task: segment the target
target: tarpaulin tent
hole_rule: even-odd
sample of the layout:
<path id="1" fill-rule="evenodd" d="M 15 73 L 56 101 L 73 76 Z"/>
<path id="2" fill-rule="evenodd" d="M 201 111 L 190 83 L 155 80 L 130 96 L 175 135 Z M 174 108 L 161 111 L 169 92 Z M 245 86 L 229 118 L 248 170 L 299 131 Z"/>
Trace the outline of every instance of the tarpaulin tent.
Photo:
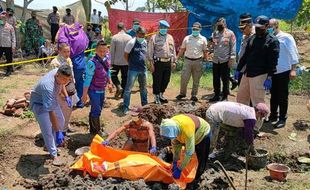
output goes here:
<path id="1" fill-rule="evenodd" d="M 150 33 L 158 31 L 158 22 L 163 19 L 168 21 L 170 24 L 170 29 L 169 33 L 173 36 L 175 41 L 176 47 L 178 47 L 181 45 L 183 38 L 187 35 L 188 12 L 168 13 L 150 13 L 142 12 L 128 11 L 113 9 L 109 9 L 108 13 L 109 17 L 109 28 L 114 36 L 117 32 L 117 24 L 122 21 L 127 29 L 131 29 L 133 19 L 137 18 L 141 21 L 141 25 L 146 28 L 148 34 Z"/>
<path id="2" fill-rule="evenodd" d="M 196 155 L 193 157 L 187 167 L 183 169 L 180 180 L 175 180 L 172 176 L 171 168 L 171 164 L 165 162 L 156 157 L 146 153 L 137 152 L 114 149 L 110 147 L 103 146 L 101 143 L 103 140 L 100 136 L 96 135 L 93 140 L 90 147 L 90 151 L 84 154 L 71 168 L 72 169 L 81 170 L 90 174 L 90 175 L 95 177 L 99 175 L 99 174 L 105 177 L 115 177 L 124 179 L 135 180 L 143 179 L 146 181 L 153 181 L 167 183 L 177 183 L 183 190 L 186 186 L 186 184 L 192 182 L 195 177 L 196 172 L 198 164 L 198 161 Z"/>
<path id="3" fill-rule="evenodd" d="M 297 14 L 302 4 L 302 0 L 238 0 L 240 1 L 232 0 L 179 0 L 187 10 L 190 11 L 188 25 L 191 26 L 194 22 L 198 21 L 202 23 L 202 25 L 213 25 L 219 17 L 225 17 L 227 21 L 228 28 L 232 29 L 236 34 L 238 39 L 241 39 L 241 33 L 238 28 L 239 22 L 239 18 L 240 14 L 245 13 L 250 13 L 254 18 L 260 15 L 265 15 L 269 17 L 287 20 L 293 19 Z M 207 37 L 211 36 L 212 28 L 210 27 L 204 28 L 202 33 Z M 240 40 L 237 41 L 240 42 Z"/>

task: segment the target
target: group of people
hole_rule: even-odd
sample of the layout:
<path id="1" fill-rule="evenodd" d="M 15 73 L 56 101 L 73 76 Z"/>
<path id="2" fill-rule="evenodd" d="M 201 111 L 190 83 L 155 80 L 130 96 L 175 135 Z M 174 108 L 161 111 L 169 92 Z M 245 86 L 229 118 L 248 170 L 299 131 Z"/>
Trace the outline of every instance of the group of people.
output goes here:
<path id="1" fill-rule="evenodd" d="M 142 106 L 148 104 L 147 91 L 147 70 L 151 71 L 153 79 L 154 104 L 163 104 L 169 101 L 163 96 L 170 81 L 171 71 L 175 66 L 176 61 L 184 55 L 184 63 L 182 72 L 180 93 L 175 99 L 180 100 L 186 97 L 188 81 L 193 76 L 193 86 L 191 94 L 191 101 L 198 101 L 199 82 L 203 72 L 203 60 L 209 59 L 208 40 L 200 34 L 202 27 L 200 23 L 195 22 L 192 27 L 192 33 L 184 38 L 179 52 L 177 55 L 173 37 L 168 33 L 170 25 L 166 20 L 160 20 L 158 24 L 158 32 L 146 40 L 146 30 L 141 24 L 139 20 L 135 18 L 132 29 L 126 31 L 123 23 L 116 24 L 119 32 L 113 36 L 110 49 L 104 40 L 97 41 L 95 47 L 95 55 L 87 61 L 84 52 L 89 45 L 89 39 L 80 24 L 76 23 L 67 24 L 59 28 L 57 41 L 59 49 L 59 55 L 52 62 L 56 69 L 52 70 L 41 79 L 32 91 L 30 104 L 40 126 L 46 147 L 54 159 L 54 163 L 58 165 L 57 146 L 61 146 L 64 140 L 65 132 L 69 132 L 68 125 L 73 104 L 80 109 L 89 101 L 91 108 L 89 116 L 90 133 L 106 136 L 100 125 L 100 118 L 104 103 L 106 89 L 116 88 L 115 98 L 123 98 L 122 110 L 124 114 L 131 113 L 132 119 L 111 134 L 102 142 L 103 146 L 109 145 L 110 141 L 125 130 L 128 138 L 123 148 L 127 150 L 146 152 L 156 155 L 157 151 L 156 140 L 152 124 L 141 118 L 141 109 L 130 111 L 131 89 L 138 78 Z M 235 127 L 244 128 L 244 137 L 251 152 L 255 152 L 254 144 L 254 129 L 259 130 L 270 111 L 265 102 L 265 91 L 271 91 L 271 112 L 268 121 L 278 121 L 273 127 L 278 128 L 284 127 L 287 116 L 288 98 L 288 81 L 296 76 L 295 66 L 298 62 L 298 53 L 295 41 L 291 35 L 280 31 L 278 20 L 259 15 L 254 22 L 250 14 L 242 14 L 240 18 L 240 23 L 239 27 L 243 35 L 240 53 L 236 54 L 236 39 L 234 33 L 228 29 L 224 18 L 219 18 L 215 24 L 216 28 L 212 35 L 213 57 L 213 79 L 214 95 L 209 102 L 218 102 L 212 104 L 206 112 L 206 120 L 190 114 L 179 114 L 170 118 L 163 119 L 160 126 L 160 135 L 171 141 L 173 153 L 172 173 L 174 178 L 179 179 L 195 152 L 199 162 L 195 181 L 197 181 L 205 169 L 210 150 L 214 149 L 217 139 L 220 124 Z M 232 77 L 233 82 L 240 80 L 236 103 L 227 101 L 229 93 L 229 81 Z M 233 76 L 229 75 L 236 59 L 238 62 Z M 180 162 L 181 148 L 185 146 L 184 159 Z M 121 71 L 121 81 L 117 77 Z M 75 84 L 72 91 L 70 83 Z M 221 91 L 221 79 L 224 85 Z M 95 21 L 92 26 L 96 27 Z"/>

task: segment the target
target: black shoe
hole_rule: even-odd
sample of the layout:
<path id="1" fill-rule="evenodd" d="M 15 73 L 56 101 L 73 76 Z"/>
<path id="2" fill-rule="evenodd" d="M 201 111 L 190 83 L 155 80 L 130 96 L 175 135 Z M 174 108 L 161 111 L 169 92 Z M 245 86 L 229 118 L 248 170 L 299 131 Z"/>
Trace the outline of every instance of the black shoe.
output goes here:
<path id="1" fill-rule="evenodd" d="M 176 97 L 177 100 L 182 100 L 180 99 L 187 97 L 184 95 L 180 94 L 177 96 Z"/>
<path id="2" fill-rule="evenodd" d="M 231 91 L 232 90 L 234 90 L 238 85 L 238 81 L 234 80 L 232 83 Z"/>
<path id="3" fill-rule="evenodd" d="M 213 98 L 209 99 L 209 102 L 215 102 L 220 101 L 220 97 L 218 96 L 214 96 Z"/>
<path id="4" fill-rule="evenodd" d="M 196 96 L 192 96 L 190 100 L 196 102 L 198 101 L 198 98 Z"/>
<path id="5" fill-rule="evenodd" d="M 281 128 L 285 127 L 286 123 L 286 121 L 284 120 L 280 120 L 272 127 L 277 128 Z"/>
<path id="6" fill-rule="evenodd" d="M 264 121 L 264 123 L 270 123 L 278 121 L 278 117 L 276 116 L 269 116 L 267 120 L 266 118 Z"/>
<path id="7" fill-rule="evenodd" d="M 228 97 L 227 96 L 223 96 L 221 99 L 221 101 L 228 101 Z"/>
<path id="8" fill-rule="evenodd" d="M 5 74 L 5 76 L 10 76 L 12 72 L 11 71 L 7 71 Z"/>

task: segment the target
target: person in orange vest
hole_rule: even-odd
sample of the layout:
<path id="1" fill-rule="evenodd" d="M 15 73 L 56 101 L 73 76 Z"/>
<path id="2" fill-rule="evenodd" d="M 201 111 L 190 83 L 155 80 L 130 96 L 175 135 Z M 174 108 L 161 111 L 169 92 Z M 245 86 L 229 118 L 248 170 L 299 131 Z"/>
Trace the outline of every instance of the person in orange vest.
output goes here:
<path id="1" fill-rule="evenodd" d="M 108 138 L 104 141 L 101 143 L 105 146 L 109 145 L 110 141 L 112 140 L 121 133 L 125 131 L 128 138 L 126 142 L 123 147 L 124 150 L 136 151 L 141 152 L 148 152 L 154 155 L 155 155 L 157 151 L 155 134 L 154 132 L 153 125 L 149 122 L 141 118 L 141 114 L 142 108 L 141 109 L 140 107 L 135 110 L 130 112 L 130 114 L 132 118 L 131 120 L 124 123 L 122 127 L 119 128 L 109 135 Z"/>

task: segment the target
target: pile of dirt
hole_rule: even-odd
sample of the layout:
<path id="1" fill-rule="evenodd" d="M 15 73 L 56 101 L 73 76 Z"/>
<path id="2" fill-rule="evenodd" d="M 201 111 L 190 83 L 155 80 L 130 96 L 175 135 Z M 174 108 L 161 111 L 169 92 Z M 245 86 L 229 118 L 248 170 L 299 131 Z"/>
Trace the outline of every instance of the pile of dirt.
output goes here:
<path id="1" fill-rule="evenodd" d="M 287 165 L 291 170 L 293 172 L 309 172 L 310 170 L 310 166 L 306 164 L 299 163 L 298 160 L 299 157 L 305 157 L 309 158 L 310 157 L 310 153 L 302 154 L 287 155 L 287 154 L 283 152 L 278 152 L 280 153 L 276 153 L 269 156 L 268 159 L 269 163 L 279 163 Z"/>

